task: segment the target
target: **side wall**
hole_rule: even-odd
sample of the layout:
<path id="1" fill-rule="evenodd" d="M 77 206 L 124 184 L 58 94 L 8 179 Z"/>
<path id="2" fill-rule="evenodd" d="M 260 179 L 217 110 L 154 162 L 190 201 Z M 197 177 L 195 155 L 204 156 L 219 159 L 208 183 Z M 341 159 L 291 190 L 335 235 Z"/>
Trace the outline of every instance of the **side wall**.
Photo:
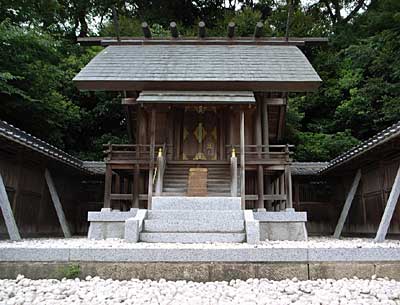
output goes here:
<path id="1" fill-rule="evenodd" d="M 0 172 L 3 178 L 16 221 L 17 225 L 22 237 L 41 236 L 62 236 L 62 232 L 48 189 L 44 176 L 46 166 L 50 170 L 68 222 L 71 230 L 72 234 L 86 234 L 88 225 L 86 219 L 88 210 L 94 210 L 99 208 L 95 206 L 90 206 L 90 202 L 98 200 L 89 198 L 94 198 L 95 194 L 100 192 L 102 197 L 102 190 L 101 183 L 94 184 L 95 188 L 88 196 L 87 192 L 83 192 L 85 186 L 81 183 L 85 175 L 77 170 L 68 168 L 47 160 L 37 153 L 25 150 L 15 149 L 9 148 L 0 150 Z M 0 236 L 3 238 L 9 238 L 6 230 L 3 217 L 0 211 Z"/>

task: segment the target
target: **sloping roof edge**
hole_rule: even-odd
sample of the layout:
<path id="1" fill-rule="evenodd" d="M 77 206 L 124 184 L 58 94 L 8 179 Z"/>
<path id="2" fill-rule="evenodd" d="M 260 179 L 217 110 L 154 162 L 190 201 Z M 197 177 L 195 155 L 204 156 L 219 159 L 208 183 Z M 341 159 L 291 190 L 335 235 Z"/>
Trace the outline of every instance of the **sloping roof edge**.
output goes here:
<path id="1" fill-rule="evenodd" d="M 398 122 L 380 132 L 356 146 L 347 151 L 330 161 L 328 165 L 319 172 L 324 173 L 337 167 L 338 166 L 343 164 L 351 160 L 384 143 L 400 135 L 400 120 Z"/>
<path id="2" fill-rule="evenodd" d="M 48 143 L 18 128 L 10 124 L 5 121 L 0 120 L 0 136 L 10 141 L 17 143 L 37 152 L 47 157 L 57 161 L 86 173 L 94 173 L 83 166 L 83 162 L 79 159 Z"/>

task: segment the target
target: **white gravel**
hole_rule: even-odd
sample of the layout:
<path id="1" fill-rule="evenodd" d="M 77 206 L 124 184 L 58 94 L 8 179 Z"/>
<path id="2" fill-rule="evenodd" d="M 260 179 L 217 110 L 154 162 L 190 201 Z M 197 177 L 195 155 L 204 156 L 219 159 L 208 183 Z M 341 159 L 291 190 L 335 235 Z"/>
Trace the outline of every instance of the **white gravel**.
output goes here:
<path id="1" fill-rule="evenodd" d="M 31 280 L 19 275 L 16 280 L 0 280 L 0 305 L 32 305 L 36 304 L 45 305 L 72 304 L 158 304 L 181 305 L 188 304 L 192 305 L 201 304 L 261 304 L 286 305 L 293 304 L 346 305 L 378 304 L 393 305 L 400 304 L 400 283 L 393 280 L 379 279 L 362 280 L 357 278 L 336 280 L 331 279 L 311 281 L 300 281 L 296 279 L 280 281 L 272 281 L 264 279 L 234 280 L 227 282 L 215 282 L 199 283 L 183 281 L 157 281 L 133 279 L 129 281 L 121 281 L 88 277 L 84 280 L 56 280 L 52 279 L 40 280 Z"/>
<path id="2" fill-rule="evenodd" d="M 338 240 L 330 237 L 313 237 L 306 241 L 264 241 L 259 244 L 255 245 L 244 243 L 214 243 L 192 244 L 166 243 L 128 243 L 121 239 L 92 240 L 82 237 L 75 237 L 70 239 L 58 238 L 47 239 L 43 238 L 29 239 L 24 239 L 21 241 L 15 242 L 7 240 L 0 241 L 0 250 L 3 248 L 83 248 L 96 249 L 111 248 L 124 249 L 210 249 L 227 248 L 231 249 L 262 248 L 400 248 L 400 240 L 387 240 L 382 243 L 375 243 L 373 239 L 359 238 L 346 238 Z"/>

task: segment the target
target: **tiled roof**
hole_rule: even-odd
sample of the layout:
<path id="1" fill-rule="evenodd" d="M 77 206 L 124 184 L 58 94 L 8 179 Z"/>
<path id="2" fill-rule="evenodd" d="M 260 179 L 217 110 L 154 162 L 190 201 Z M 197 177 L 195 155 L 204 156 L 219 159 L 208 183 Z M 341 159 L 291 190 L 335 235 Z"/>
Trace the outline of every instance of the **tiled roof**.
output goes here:
<path id="1" fill-rule="evenodd" d="M 0 137 L 7 139 L 9 141 L 17 143 L 37 152 L 47 157 L 60 162 L 84 172 L 89 173 L 96 174 L 98 173 L 90 168 L 91 167 L 84 166 L 84 162 L 77 158 L 46 142 L 4 121 L 0 121 Z"/>
<path id="2" fill-rule="evenodd" d="M 328 162 L 293 162 L 291 165 L 291 169 L 292 175 L 298 176 L 317 175 L 321 169 L 325 168 L 328 164 Z"/>
<path id="3" fill-rule="evenodd" d="M 74 82 L 87 81 L 131 81 L 135 82 L 154 81 L 229 81 L 252 82 L 321 82 L 320 78 L 303 53 L 295 46 L 244 45 L 129 45 L 109 46 L 101 52 L 74 78 Z"/>
<path id="4" fill-rule="evenodd" d="M 83 161 L 83 168 L 87 169 L 89 171 L 94 174 L 103 175 L 105 174 L 106 166 L 105 162 L 101 161 Z"/>
<path id="5" fill-rule="evenodd" d="M 328 165 L 320 171 L 322 173 L 326 171 L 334 168 L 357 157 L 378 146 L 400 135 L 400 120 L 398 122 L 378 133 L 372 137 L 347 151 L 330 161 Z"/>

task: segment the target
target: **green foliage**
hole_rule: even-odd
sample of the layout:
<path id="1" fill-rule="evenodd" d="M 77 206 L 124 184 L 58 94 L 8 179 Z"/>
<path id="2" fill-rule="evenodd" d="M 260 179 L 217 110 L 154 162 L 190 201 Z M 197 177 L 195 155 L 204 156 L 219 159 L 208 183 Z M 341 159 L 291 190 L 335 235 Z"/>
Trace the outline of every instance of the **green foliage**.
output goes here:
<path id="1" fill-rule="evenodd" d="M 100 47 L 81 47 L 75 43 L 76 37 L 97 33 L 102 36 L 115 36 L 111 7 L 115 4 L 119 17 L 120 36 L 142 36 L 141 21 L 148 21 L 154 37 L 169 36 L 169 21 L 177 22 L 180 34 L 186 36 L 197 36 L 197 24 L 201 19 L 207 23 L 207 36 L 226 36 L 228 22 L 236 22 L 236 36 L 253 36 L 256 22 L 263 21 L 265 36 L 281 36 L 285 34 L 288 8 L 286 0 L 234 1 L 194 1 L 166 0 L 128 2 L 124 1 L 49 0 L 31 1 L 0 1 L 0 118 L 8 121 L 84 159 L 101 159 L 103 147 L 108 142 L 127 143 L 126 124 L 119 93 L 91 92 L 78 92 L 71 79 L 100 51 Z M 297 145 L 295 159 L 305 161 L 328 160 L 362 140 L 400 119 L 400 1 L 396 0 L 317 0 L 307 3 L 295 0 L 290 21 L 290 36 L 328 36 L 331 42 L 326 46 L 302 47 L 303 51 L 323 80 L 321 87 L 314 93 L 290 95 L 287 118 L 286 141 Z"/>
<path id="2" fill-rule="evenodd" d="M 78 278 L 81 274 L 80 266 L 76 264 L 70 264 L 62 269 L 61 274 L 61 276 L 66 278 L 69 279 L 73 279 Z"/>

